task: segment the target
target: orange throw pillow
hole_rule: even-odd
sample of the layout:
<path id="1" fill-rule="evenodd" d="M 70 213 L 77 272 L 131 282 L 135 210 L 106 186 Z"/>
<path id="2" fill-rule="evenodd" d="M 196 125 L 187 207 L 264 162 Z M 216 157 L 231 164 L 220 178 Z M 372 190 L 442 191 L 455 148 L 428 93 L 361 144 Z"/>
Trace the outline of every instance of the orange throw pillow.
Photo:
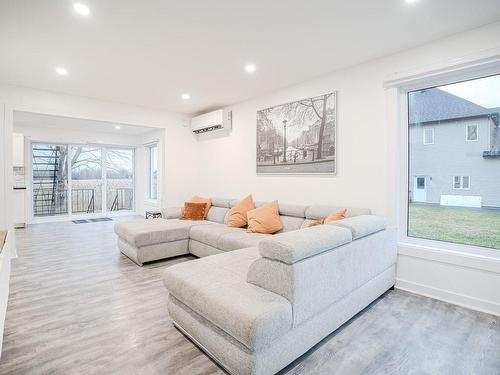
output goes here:
<path id="1" fill-rule="evenodd" d="M 241 228 L 247 226 L 248 222 L 247 215 L 248 211 L 255 209 L 255 206 L 251 195 L 249 195 L 240 201 L 233 207 L 229 210 L 228 217 L 228 226 L 230 227 Z"/>
<path id="2" fill-rule="evenodd" d="M 205 216 L 206 207 L 206 203 L 201 203 L 185 202 L 181 215 L 179 218 L 181 220 L 204 220 Z"/>
<path id="3" fill-rule="evenodd" d="M 339 220 L 344 219 L 345 219 L 346 215 L 347 209 L 344 209 L 332 214 L 331 214 L 324 219 L 324 224 L 326 224 L 330 222 Z"/>
<path id="4" fill-rule="evenodd" d="M 309 224 L 308 227 L 313 227 L 313 226 L 325 224 L 330 222 L 340 220 L 345 218 L 346 216 L 347 209 L 344 209 L 332 214 L 331 214 L 324 219 L 315 221 Z"/>
<path id="5" fill-rule="evenodd" d="M 207 216 L 212 203 L 210 198 L 205 198 L 197 196 L 193 196 L 190 201 L 190 202 L 195 203 L 205 203 L 206 205 L 206 209 L 204 218 L 206 219 Z"/>
<path id="6" fill-rule="evenodd" d="M 307 226 L 310 227 L 316 226 L 318 225 L 322 225 L 324 223 L 324 219 L 322 220 L 317 220 L 313 222 L 312 222 Z"/>
<path id="7" fill-rule="evenodd" d="M 262 206 L 258 208 L 251 210 L 247 212 L 248 226 L 248 233 L 262 233 L 271 234 L 277 232 L 282 229 L 282 226 L 279 214 L 279 207 L 277 201 L 273 201 Z"/>

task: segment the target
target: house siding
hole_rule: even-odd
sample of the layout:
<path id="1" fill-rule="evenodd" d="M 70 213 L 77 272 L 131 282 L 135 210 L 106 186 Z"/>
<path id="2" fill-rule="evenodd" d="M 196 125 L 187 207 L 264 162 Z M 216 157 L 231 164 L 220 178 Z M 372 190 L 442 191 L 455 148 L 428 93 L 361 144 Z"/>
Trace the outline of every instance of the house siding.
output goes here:
<path id="1" fill-rule="evenodd" d="M 416 176 L 426 176 L 426 202 L 440 204 L 441 195 L 482 196 L 482 206 L 489 207 L 500 207 L 500 158 L 483 158 L 483 152 L 491 150 L 492 144 L 492 137 L 495 131 L 493 121 L 487 117 L 471 119 L 465 119 L 420 125 L 411 125 L 409 129 L 410 148 L 409 169 L 409 183 L 410 197 L 414 197 L 414 181 Z M 453 182 L 454 176 L 470 176 L 470 189 L 453 189 Z M 478 124 L 478 141 L 466 141 L 466 129 L 468 125 Z M 434 144 L 423 145 L 423 132 L 425 128 L 434 128 Z"/>

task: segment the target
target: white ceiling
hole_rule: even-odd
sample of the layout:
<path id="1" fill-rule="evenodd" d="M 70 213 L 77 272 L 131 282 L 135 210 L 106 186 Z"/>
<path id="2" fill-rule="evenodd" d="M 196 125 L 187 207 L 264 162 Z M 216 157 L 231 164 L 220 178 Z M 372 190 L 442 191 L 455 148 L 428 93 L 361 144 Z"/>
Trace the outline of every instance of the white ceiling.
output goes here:
<path id="1" fill-rule="evenodd" d="M 500 0 L 418 0 L 413 5 L 401 0 L 167 0 L 78 0 L 89 5 L 92 14 L 88 17 L 81 17 L 72 10 L 72 0 L 1 0 L 0 8 L 0 82 L 71 94 L 188 113 L 196 112 L 240 101 L 273 90 L 313 78 L 337 69 L 386 55 L 500 19 Z M 242 68 L 248 61 L 257 64 L 257 71 L 250 76 Z M 57 76 L 53 70 L 61 64 L 70 71 L 67 77 Z M 191 93 L 191 100 L 183 101 L 180 97 L 183 92 Z"/>
<path id="2" fill-rule="evenodd" d="M 116 135 L 140 135 L 155 129 L 149 127 L 125 125 L 108 122 L 90 120 L 48 115 L 28 112 L 16 111 L 14 114 L 14 131 L 25 126 L 46 128 L 67 129 L 82 131 L 82 130 L 90 134 L 103 133 L 108 133 Z M 120 126 L 120 129 L 115 129 L 116 125 Z"/>

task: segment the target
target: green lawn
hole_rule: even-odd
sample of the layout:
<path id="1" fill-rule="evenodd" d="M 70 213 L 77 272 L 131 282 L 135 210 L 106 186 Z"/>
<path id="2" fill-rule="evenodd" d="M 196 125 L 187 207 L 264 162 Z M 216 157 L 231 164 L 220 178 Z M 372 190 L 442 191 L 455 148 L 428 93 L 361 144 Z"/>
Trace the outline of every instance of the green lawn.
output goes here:
<path id="1" fill-rule="evenodd" d="M 410 205 L 409 212 L 409 236 L 453 242 L 486 247 L 500 249 L 500 210 L 484 210 L 463 208 L 416 205 Z"/>

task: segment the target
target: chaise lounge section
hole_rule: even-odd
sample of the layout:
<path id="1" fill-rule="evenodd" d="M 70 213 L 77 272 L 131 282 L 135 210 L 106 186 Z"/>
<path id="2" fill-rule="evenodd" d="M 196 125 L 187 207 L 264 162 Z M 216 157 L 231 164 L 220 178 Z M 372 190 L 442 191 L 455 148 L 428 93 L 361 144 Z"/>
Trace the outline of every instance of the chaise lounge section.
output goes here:
<path id="1" fill-rule="evenodd" d="M 261 240 L 257 246 L 225 253 L 172 266 L 164 272 L 164 283 L 169 292 L 168 310 L 175 325 L 224 368 L 232 374 L 272 374 L 280 370 L 307 351 L 393 286 L 395 282 L 396 244 L 396 229 L 388 228 L 384 218 L 370 215 L 362 215 L 324 225 L 281 233 Z"/>

